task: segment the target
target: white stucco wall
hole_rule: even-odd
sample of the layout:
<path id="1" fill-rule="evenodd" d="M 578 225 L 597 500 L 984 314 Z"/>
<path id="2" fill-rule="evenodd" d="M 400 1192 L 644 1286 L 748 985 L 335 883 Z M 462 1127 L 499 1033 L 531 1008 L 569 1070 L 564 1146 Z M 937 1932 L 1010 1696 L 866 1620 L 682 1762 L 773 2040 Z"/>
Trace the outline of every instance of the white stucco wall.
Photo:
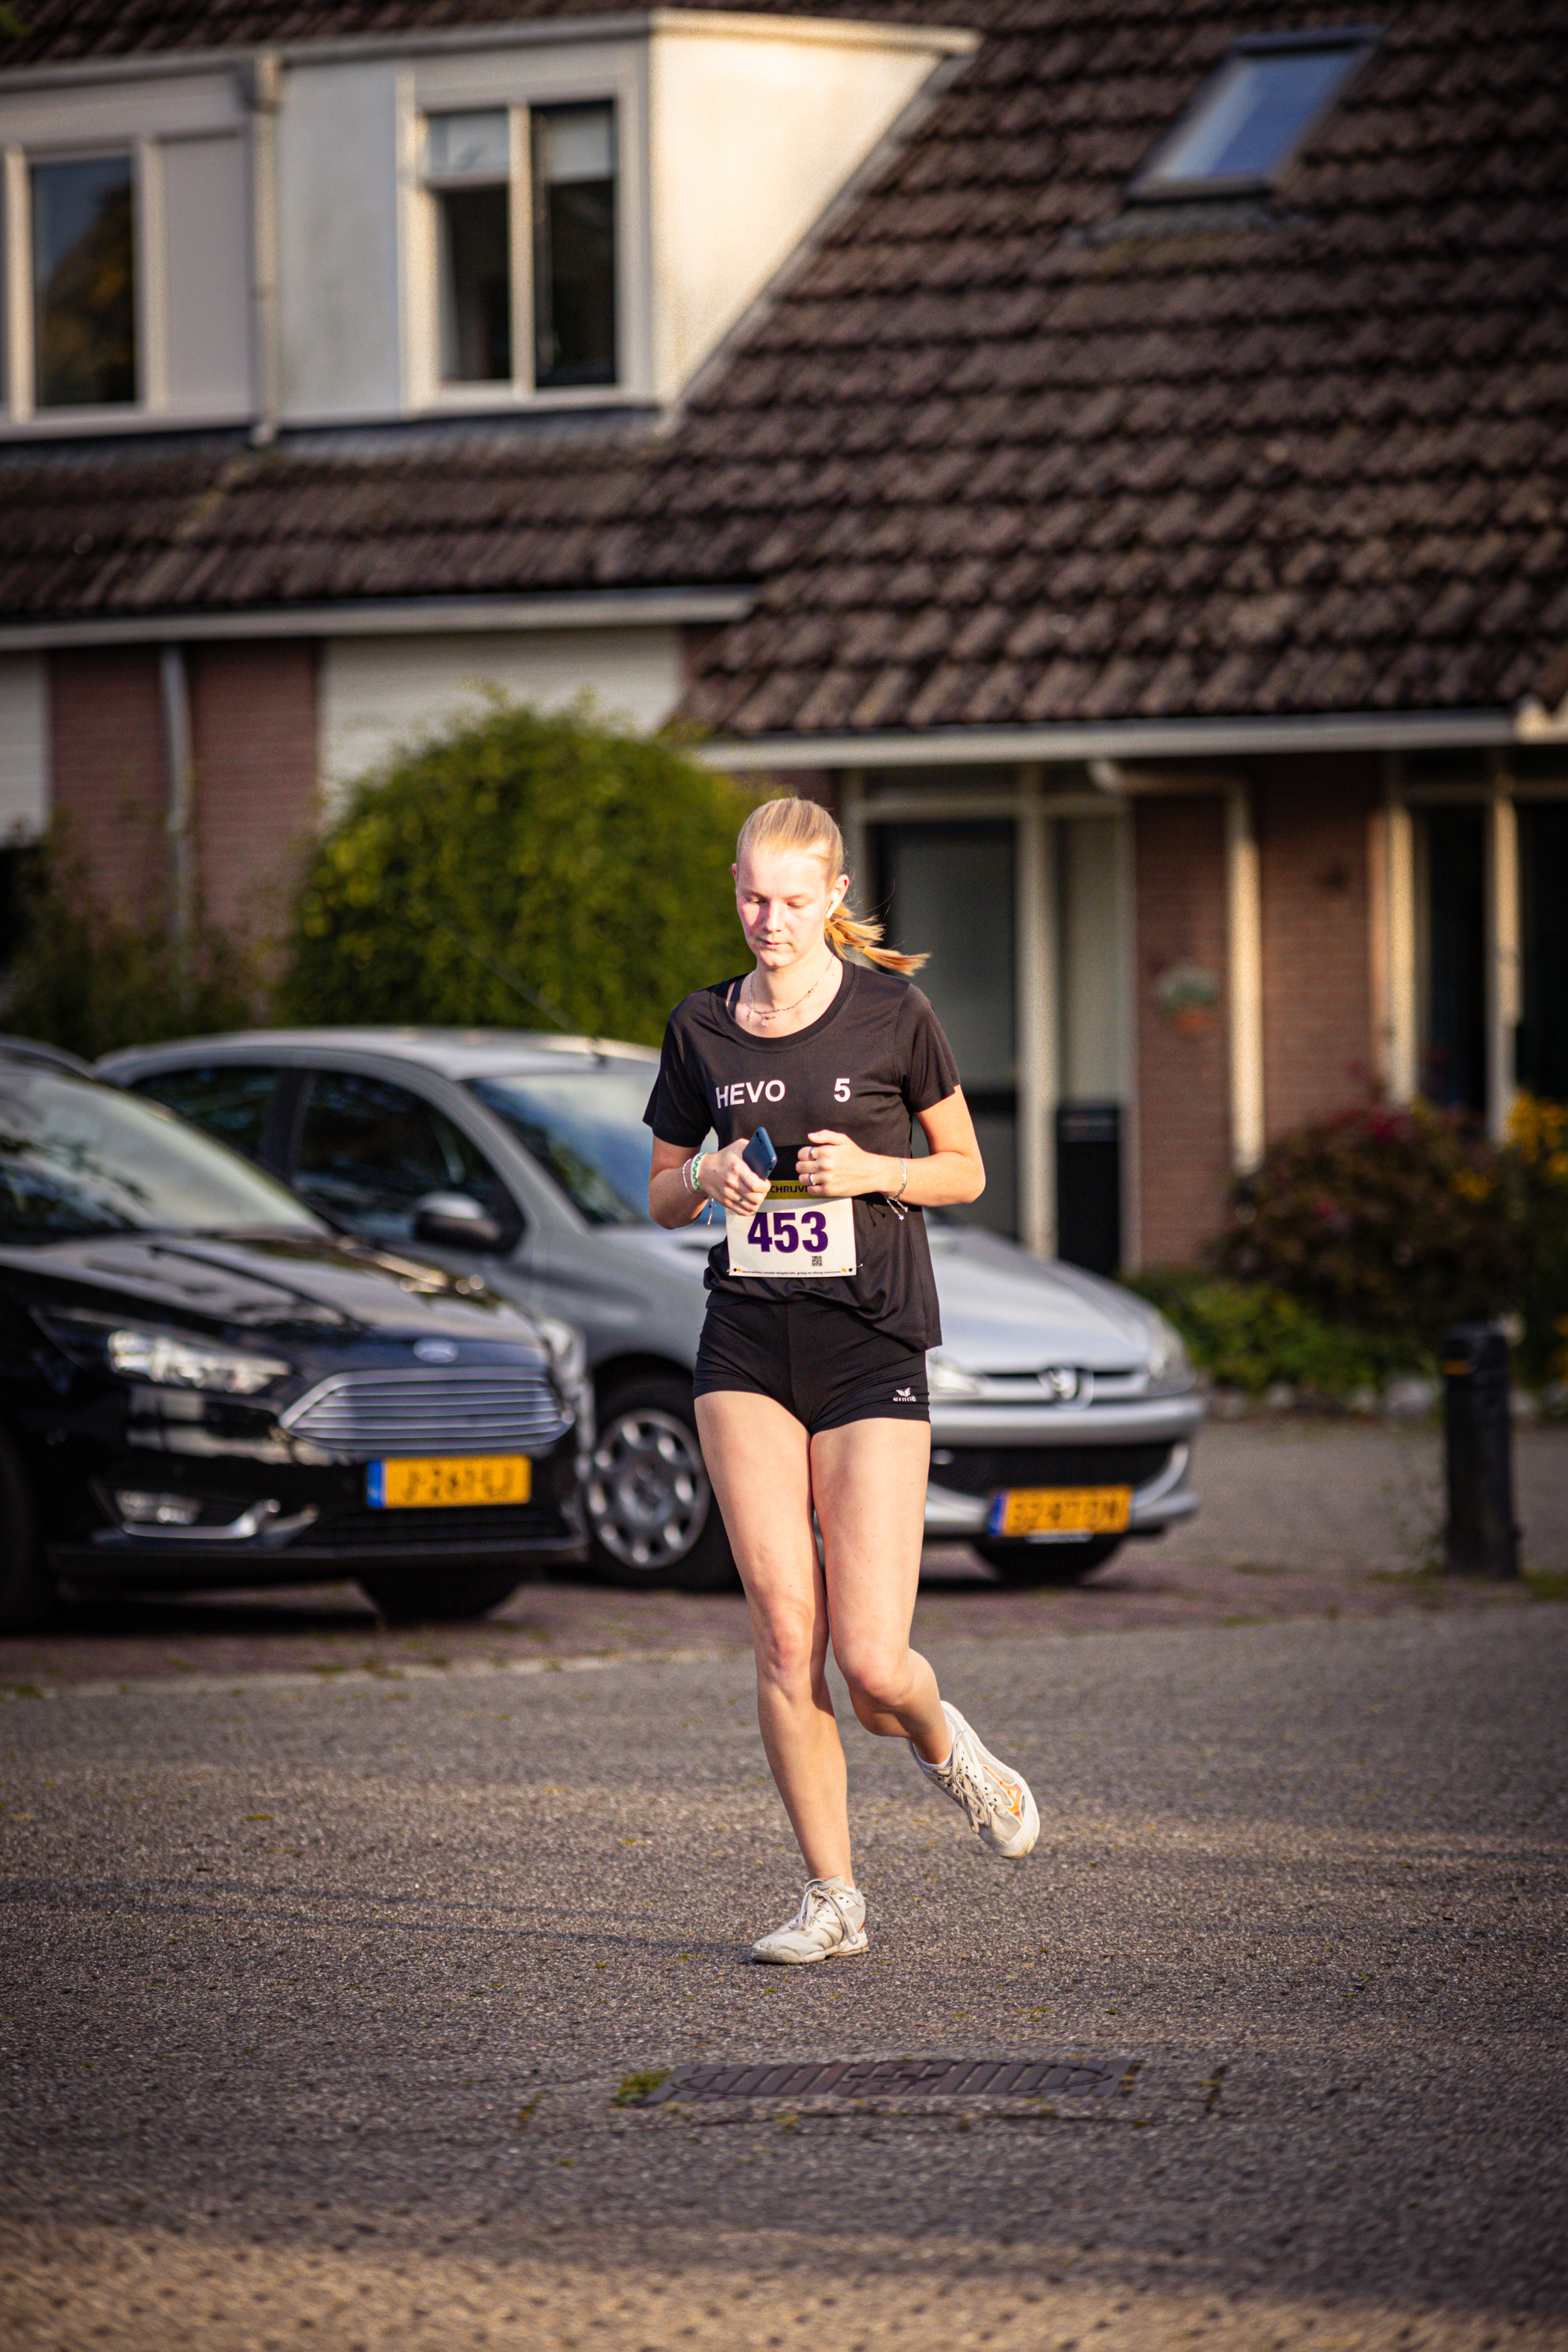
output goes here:
<path id="1" fill-rule="evenodd" d="M 321 667 L 321 778 L 326 815 L 342 806 L 347 786 L 394 751 L 480 703 L 486 684 L 544 709 L 561 709 L 587 690 L 604 717 L 638 730 L 650 730 L 670 716 L 682 685 L 680 635 L 673 625 L 331 639 L 324 646 Z"/>
<path id="2" fill-rule="evenodd" d="M 281 407 L 287 423 L 396 414 L 402 405 L 398 213 L 400 106 L 399 68 L 388 60 L 290 67 L 279 121 L 277 158 Z"/>
<path id="3" fill-rule="evenodd" d="M 249 195 L 246 146 L 238 132 L 224 135 L 165 140 L 159 147 L 167 325 L 166 369 L 169 406 L 178 415 L 245 415 L 252 394 Z"/>
<path id="4" fill-rule="evenodd" d="M 898 27 L 715 16 L 659 16 L 650 42 L 648 156 L 656 396 L 671 397 L 760 291 L 954 46 L 953 37 Z"/>
<path id="5" fill-rule="evenodd" d="M 48 813 L 48 749 L 46 661 L 41 654 L 0 655 L 0 841 L 19 833 L 35 837 L 47 824 Z"/>

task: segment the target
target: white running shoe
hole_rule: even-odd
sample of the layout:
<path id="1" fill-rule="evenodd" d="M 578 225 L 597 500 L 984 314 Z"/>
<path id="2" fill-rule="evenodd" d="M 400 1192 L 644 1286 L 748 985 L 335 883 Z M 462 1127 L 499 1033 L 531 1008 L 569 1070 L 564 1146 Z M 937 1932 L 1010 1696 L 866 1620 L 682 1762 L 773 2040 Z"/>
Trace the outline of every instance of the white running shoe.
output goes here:
<path id="1" fill-rule="evenodd" d="M 952 1752 L 942 1766 L 928 1763 L 910 1744 L 910 1749 L 923 1774 L 963 1809 L 984 1843 L 1001 1859 L 1021 1859 L 1032 1850 L 1039 1833 L 1039 1816 L 1033 1795 L 1022 1777 L 990 1752 L 958 1709 L 944 1700 L 942 1706 L 953 1734 Z"/>
<path id="2" fill-rule="evenodd" d="M 858 1890 L 844 1878 L 808 1880 L 795 1918 L 763 1937 L 752 1948 L 751 1958 L 754 1963 L 805 1964 L 864 1954 L 869 1947 L 865 1928 L 865 1901 Z"/>

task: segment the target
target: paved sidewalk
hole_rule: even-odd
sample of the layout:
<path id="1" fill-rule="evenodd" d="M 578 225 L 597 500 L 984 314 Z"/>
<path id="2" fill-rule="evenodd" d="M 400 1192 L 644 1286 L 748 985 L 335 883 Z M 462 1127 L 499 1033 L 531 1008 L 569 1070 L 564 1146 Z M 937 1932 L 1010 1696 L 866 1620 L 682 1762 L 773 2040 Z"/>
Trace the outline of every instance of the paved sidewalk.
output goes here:
<path id="1" fill-rule="evenodd" d="M 152 1679 L 1 1706 L 0 2342 L 33 2352 L 270 2352 L 310 2343 L 335 2352 L 816 2352 L 919 2348 L 1426 2352 L 1568 2348 L 1568 2146 L 1563 2127 L 1568 1979 L 1568 1605 L 1541 1601 L 1258 1623 L 1185 1622 L 1062 1637 L 1046 1603 L 1028 1634 L 932 1641 L 942 1685 L 1034 1780 L 1045 1824 L 1037 1855 L 1016 1869 L 989 1861 L 895 1745 L 849 1732 L 854 1810 L 873 1948 L 853 1966 L 764 1972 L 743 1965 L 747 1940 L 794 1906 L 799 1874 L 757 1745 L 747 1660 L 628 1654 L 566 1673 Z M 1036 2096 L 689 2097 L 647 2109 L 615 2103 L 667 2068 L 831 2057 L 1071 2062 L 1067 2089 Z"/>

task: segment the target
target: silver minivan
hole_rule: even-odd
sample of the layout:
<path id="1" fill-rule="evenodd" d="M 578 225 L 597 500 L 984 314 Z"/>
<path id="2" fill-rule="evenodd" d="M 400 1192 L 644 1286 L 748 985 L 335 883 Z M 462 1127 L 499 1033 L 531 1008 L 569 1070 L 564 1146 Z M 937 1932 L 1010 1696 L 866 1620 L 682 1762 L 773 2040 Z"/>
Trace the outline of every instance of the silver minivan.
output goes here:
<path id="1" fill-rule="evenodd" d="M 645 1208 L 650 1140 L 641 1118 L 658 1060 L 648 1048 L 500 1031 L 323 1028 L 241 1034 L 119 1052 L 100 1064 L 103 1076 L 151 1095 L 280 1174 L 310 1205 L 353 1230 L 475 1275 L 531 1312 L 567 1319 L 584 1335 L 579 1425 L 590 1430 L 584 1488 L 595 1566 L 622 1584 L 715 1589 L 731 1581 L 733 1568 L 697 1445 L 689 1379 L 704 1309 L 703 1270 L 716 1234 L 704 1222 L 673 1234 L 653 1225 Z M 932 1441 L 927 1539 L 970 1544 L 1007 1580 L 1069 1581 L 1106 1559 L 1127 1538 L 1156 1536 L 1197 1507 L 1187 1476 L 1203 1401 L 1177 1335 L 1150 1305 L 1118 1286 L 1069 1265 L 1044 1261 L 949 1212 L 928 1218 L 945 1339 L 930 1359 Z"/>

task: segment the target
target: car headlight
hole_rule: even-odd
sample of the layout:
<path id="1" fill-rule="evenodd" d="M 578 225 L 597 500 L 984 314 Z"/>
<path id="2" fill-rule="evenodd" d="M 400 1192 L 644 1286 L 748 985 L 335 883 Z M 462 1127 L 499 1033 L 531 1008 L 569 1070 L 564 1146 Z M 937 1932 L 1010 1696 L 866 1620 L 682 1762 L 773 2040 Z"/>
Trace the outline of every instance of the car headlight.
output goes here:
<path id="1" fill-rule="evenodd" d="M 538 1316 L 531 1318 L 546 1354 L 552 1378 L 563 1397 L 575 1405 L 586 1382 L 587 1368 L 586 1344 L 581 1331 L 564 1320 L 550 1316 Z"/>
<path id="2" fill-rule="evenodd" d="M 255 1393 L 290 1373 L 291 1365 L 281 1360 L 193 1342 L 167 1333 L 121 1327 L 108 1332 L 104 1347 L 107 1359 L 113 1370 L 158 1386 L 191 1388 L 215 1392 L 245 1395 Z"/>
<path id="3" fill-rule="evenodd" d="M 234 1395 L 252 1395 L 290 1374 L 294 1367 L 284 1360 L 210 1344 L 175 1332 L 121 1324 L 106 1318 L 57 1313 L 39 1318 L 52 1337 L 75 1356 L 87 1355 L 125 1377 L 159 1386 Z"/>
<path id="4" fill-rule="evenodd" d="M 1157 1317 L 1152 1336 L 1147 1368 L 1148 1389 L 1152 1391 L 1177 1391 L 1192 1387 L 1194 1378 L 1192 1365 L 1180 1336 L 1164 1318 Z"/>
<path id="5" fill-rule="evenodd" d="M 941 1351 L 928 1352 L 927 1362 L 929 1394 L 933 1397 L 974 1397 L 984 1393 L 984 1383 L 981 1379 L 964 1370 Z"/>

